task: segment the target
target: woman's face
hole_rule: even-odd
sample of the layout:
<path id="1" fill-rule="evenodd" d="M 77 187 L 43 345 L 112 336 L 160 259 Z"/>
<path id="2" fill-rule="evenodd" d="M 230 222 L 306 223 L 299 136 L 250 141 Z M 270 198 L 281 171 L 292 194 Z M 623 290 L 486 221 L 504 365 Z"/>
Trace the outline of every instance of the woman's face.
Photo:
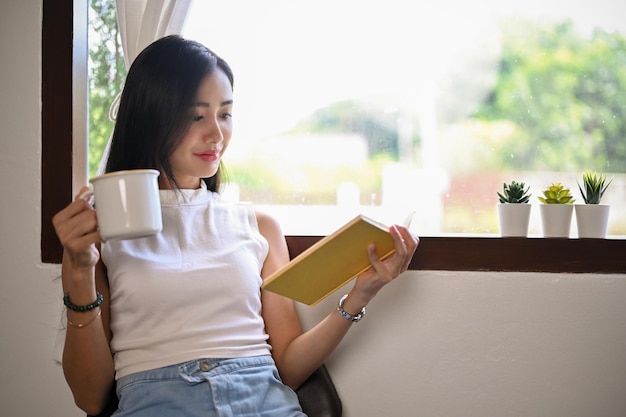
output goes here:
<path id="1" fill-rule="evenodd" d="M 199 87 L 193 112 L 193 120 L 190 128 L 170 157 L 170 164 L 175 178 L 181 189 L 197 189 L 200 185 L 200 179 L 211 177 L 217 173 L 220 161 L 230 141 L 232 133 L 232 88 L 229 80 L 222 70 L 216 68 L 213 74 L 204 78 Z M 161 184 L 165 188 L 171 188 L 171 184 Z"/>

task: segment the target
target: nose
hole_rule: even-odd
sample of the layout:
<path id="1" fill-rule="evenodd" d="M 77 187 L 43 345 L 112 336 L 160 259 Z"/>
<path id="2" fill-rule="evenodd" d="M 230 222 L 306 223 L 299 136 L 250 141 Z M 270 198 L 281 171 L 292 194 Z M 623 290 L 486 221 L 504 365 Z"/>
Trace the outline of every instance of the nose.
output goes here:
<path id="1" fill-rule="evenodd" d="M 206 129 L 204 133 L 204 139 L 205 143 L 218 143 L 224 140 L 224 136 L 221 126 L 216 116 L 211 118 L 207 118 L 207 125 Z"/>

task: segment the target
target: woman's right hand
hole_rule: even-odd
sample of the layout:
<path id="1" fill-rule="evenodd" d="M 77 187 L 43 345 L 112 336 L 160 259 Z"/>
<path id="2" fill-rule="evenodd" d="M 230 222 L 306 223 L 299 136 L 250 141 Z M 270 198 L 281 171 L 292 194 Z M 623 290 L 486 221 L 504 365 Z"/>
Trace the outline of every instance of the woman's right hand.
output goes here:
<path id="1" fill-rule="evenodd" d="M 91 268 L 95 266 L 99 259 L 99 253 L 95 244 L 102 241 L 97 228 L 96 212 L 92 208 L 86 201 L 79 197 L 90 188 L 83 187 L 72 203 L 59 212 L 53 217 L 52 222 L 58 237 L 64 249 L 64 257 L 71 263 L 70 266 L 76 268 Z"/>
<path id="2" fill-rule="evenodd" d="M 103 241 L 97 228 L 96 211 L 80 197 L 89 187 L 83 187 L 72 203 L 56 214 L 52 220 L 57 235 L 63 247 L 62 278 L 63 293 L 68 295 L 73 304 L 84 306 L 95 301 L 99 292 L 105 299 L 96 310 L 87 312 L 78 312 L 68 308 L 66 312 L 68 323 L 80 323 L 83 327 L 68 325 L 66 329 L 62 366 L 65 377 L 72 392 L 76 404 L 90 415 L 99 415 L 107 402 L 114 379 L 114 366 L 110 348 L 109 309 L 109 292 L 104 267 L 101 262 L 98 245 Z"/>

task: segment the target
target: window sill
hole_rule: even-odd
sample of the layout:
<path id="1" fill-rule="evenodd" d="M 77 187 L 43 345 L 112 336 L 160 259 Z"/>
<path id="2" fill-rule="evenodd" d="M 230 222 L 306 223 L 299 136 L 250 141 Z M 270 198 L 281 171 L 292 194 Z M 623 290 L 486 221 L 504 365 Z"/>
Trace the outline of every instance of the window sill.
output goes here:
<path id="1" fill-rule="evenodd" d="M 408 269 L 413 270 L 482 271 L 546 272 L 551 273 L 626 273 L 626 240 L 616 239 L 580 239 L 532 238 L 468 237 L 421 237 L 419 246 Z M 323 237 L 321 236 L 286 236 L 291 258 L 301 253 Z"/>

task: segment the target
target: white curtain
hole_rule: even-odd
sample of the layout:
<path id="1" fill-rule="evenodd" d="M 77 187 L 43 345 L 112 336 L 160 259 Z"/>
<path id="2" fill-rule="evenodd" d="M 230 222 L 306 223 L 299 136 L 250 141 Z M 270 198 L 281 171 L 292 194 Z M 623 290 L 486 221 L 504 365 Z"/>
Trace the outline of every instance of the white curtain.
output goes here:
<path id="1" fill-rule="evenodd" d="M 116 0 L 117 15 L 126 67 L 127 71 L 136 57 L 142 50 L 155 40 L 168 35 L 181 33 L 193 0 Z M 99 165 L 98 174 L 103 174 L 109 152 L 111 136 L 105 148 Z M 119 94 L 111 105 L 109 116 L 111 120 L 115 120 L 120 96 Z"/>
<path id="2" fill-rule="evenodd" d="M 171 34 L 181 34 L 192 0 L 116 0 L 118 21 L 126 65 L 127 70 L 135 58 L 143 49 L 155 40 Z"/>

